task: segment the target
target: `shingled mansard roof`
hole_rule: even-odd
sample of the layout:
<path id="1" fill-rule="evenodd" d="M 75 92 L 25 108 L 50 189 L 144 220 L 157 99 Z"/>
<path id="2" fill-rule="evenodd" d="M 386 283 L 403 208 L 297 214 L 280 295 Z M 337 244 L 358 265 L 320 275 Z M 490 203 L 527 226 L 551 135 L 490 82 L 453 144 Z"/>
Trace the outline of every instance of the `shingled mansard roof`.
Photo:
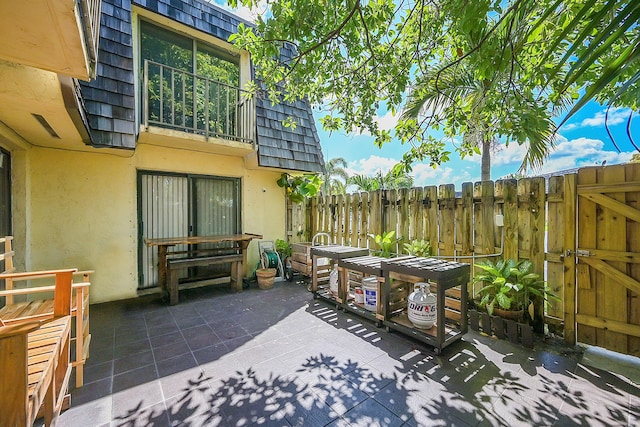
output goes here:
<path id="1" fill-rule="evenodd" d="M 236 30 L 239 22 L 249 23 L 210 3 L 198 0 L 103 0 L 102 7 L 97 78 L 90 82 L 81 82 L 81 89 L 88 115 L 93 145 L 129 149 L 135 149 L 137 136 L 135 108 L 134 70 L 131 5 L 133 4 L 226 41 Z M 321 172 L 324 164 L 321 148 L 310 105 L 306 100 L 273 105 L 262 95 L 256 100 L 258 159 L 261 166 L 308 172 Z M 282 121 L 291 115 L 296 121 L 295 129 L 283 127 Z M 294 54 L 292 48 L 283 48 L 282 53 L 284 59 L 289 58 Z"/>

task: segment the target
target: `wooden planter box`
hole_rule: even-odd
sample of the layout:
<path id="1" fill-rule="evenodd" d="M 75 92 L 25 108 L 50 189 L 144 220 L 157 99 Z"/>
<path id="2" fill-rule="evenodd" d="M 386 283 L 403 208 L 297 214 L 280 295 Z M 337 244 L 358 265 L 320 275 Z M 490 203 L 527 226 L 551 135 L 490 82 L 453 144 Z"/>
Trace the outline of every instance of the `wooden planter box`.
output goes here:
<path id="1" fill-rule="evenodd" d="M 522 323 L 496 316 L 491 316 L 485 312 L 480 312 L 476 310 L 469 310 L 469 327 L 473 330 L 482 332 L 488 335 L 493 335 L 500 339 L 506 339 L 513 343 L 519 343 L 529 348 L 533 348 L 533 327 L 527 323 Z"/>
<path id="2" fill-rule="evenodd" d="M 307 276 L 311 276 L 312 268 L 311 250 L 312 244 L 311 242 L 301 242 L 299 243 L 292 243 L 291 246 L 292 250 L 291 261 L 291 265 L 294 271 Z"/>

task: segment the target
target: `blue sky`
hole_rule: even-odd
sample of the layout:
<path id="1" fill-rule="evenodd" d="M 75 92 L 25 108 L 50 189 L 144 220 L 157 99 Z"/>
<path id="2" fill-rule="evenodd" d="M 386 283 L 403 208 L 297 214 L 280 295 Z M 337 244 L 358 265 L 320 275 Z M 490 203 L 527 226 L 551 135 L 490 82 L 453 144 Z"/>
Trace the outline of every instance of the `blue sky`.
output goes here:
<path id="1" fill-rule="evenodd" d="M 578 167 L 599 165 L 606 160 L 607 165 L 627 162 L 635 151 L 626 134 L 626 124 L 630 109 L 611 109 L 609 113 L 609 127 L 622 152 L 618 153 L 607 135 L 604 123 L 606 108 L 592 101 L 561 128 L 556 148 L 538 173 L 545 173 Z M 380 149 L 374 146 L 372 136 L 341 133 L 330 134 L 318 128 L 325 160 L 341 156 L 347 161 L 349 174 L 359 174 L 372 175 L 379 171 L 386 172 L 400 160 L 407 147 L 395 141 L 385 145 Z M 455 153 L 454 145 L 450 141 L 447 145 L 452 154 L 449 161 L 434 169 L 424 162 L 415 164 L 413 170 L 414 184 L 418 186 L 447 184 L 454 184 L 458 189 L 463 182 L 474 182 L 480 180 L 480 156 L 473 156 L 462 159 Z M 503 145 L 492 155 L 491 175 L 494 180 L 517 172 L 524 154 L 525 147 L 511 144 L 507 147 Z M 382 128 L 391 128 L 395 122 L 391 114 L 380 116 L 378 122 Z M 636 124 L 632 122 L 631 131 L 636 140 L 640 139 L 640 118 L 635 115 Z M 318 118 L 325 114 L 315 112 L 317 125 Z M 530 176 L 537 175 L 533 171 Z"/>

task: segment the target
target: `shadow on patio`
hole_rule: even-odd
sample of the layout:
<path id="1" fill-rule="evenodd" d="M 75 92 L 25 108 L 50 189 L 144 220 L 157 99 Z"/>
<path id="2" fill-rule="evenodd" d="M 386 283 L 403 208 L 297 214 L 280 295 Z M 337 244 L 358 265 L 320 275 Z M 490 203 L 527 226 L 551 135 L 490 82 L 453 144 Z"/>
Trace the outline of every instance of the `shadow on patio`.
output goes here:
<path id="1" fill-rule="evenodd" d="M 441 358 L 433 355 L 429 348 L 395 333 L 391 334 L 313 299 L 303 284 L 280 283 L 267 292 L 252 288 L 240 294 L 229 294 L 225 288 L 205 288 L 182 292 L 179 306 L 164 307 L 155 296 L 92 306 L 92 348 L 86 371 L 85 386 L 72 392 L 72 407 L 60 417 L 60 425 L 164 426 L 169 425 L 204 426 L 294 425 L 298 426 L 351 425 L 365 426 L 438 425 L 633 425 L 640 421 L 639 386 L 620 376 L 580 364 L 580 354 L 559 346 L 530 350 L 473 333 L 445 350 Z"/>

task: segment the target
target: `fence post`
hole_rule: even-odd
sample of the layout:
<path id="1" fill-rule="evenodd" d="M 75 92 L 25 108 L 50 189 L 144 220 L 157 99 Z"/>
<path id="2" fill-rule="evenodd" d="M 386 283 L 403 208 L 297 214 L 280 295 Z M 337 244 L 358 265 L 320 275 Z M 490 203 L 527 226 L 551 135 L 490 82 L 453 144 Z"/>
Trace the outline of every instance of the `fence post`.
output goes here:
<path id="1" fill-rule="evenodd" d="M 575 174 L 564 175 L 564 244 L 565 254 L 563 262 L 564 266 L 564 338 L 565 342 L 572 345 L 576 345 L 576 300 L 577 296 L 576 291 L 576 261 L 575 256 L 566 254 L 567 251 L 575 252 L 576 248 L 577 195 L 576 191 L 577 175 Z"/>

